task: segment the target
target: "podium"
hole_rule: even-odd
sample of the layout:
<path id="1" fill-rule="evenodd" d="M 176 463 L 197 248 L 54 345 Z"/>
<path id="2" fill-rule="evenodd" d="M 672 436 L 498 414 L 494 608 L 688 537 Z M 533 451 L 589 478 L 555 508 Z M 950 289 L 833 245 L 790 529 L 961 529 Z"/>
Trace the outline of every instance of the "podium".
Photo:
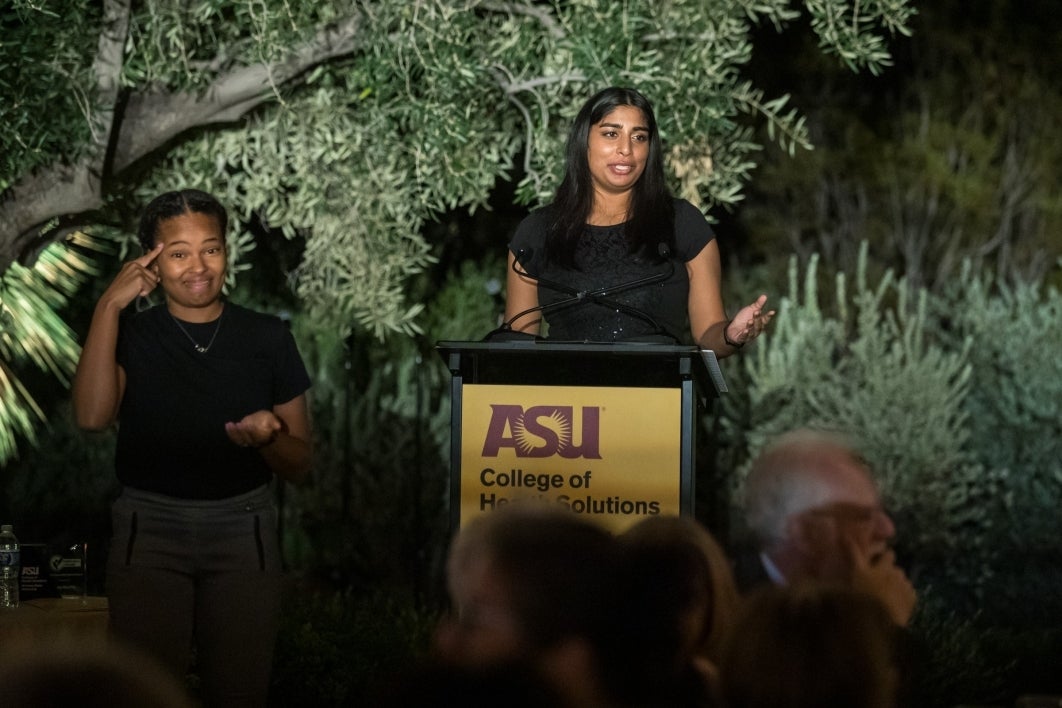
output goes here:
<path id="1" fill-rule="evenodd" d="M 727 391 L 715 353 L 689 346 L 642 343 L 584 343 L 526 339 L 513 341 L 439 342 L 436 347 L 451 373 L 450 521 L 454 532 L 477 515 L 529 498 L 562 504 L 617 533 L 649 515 L 667 514 L 693 515 L 695 492 L 695 457 L 698 409 L 708 398 Z"/>

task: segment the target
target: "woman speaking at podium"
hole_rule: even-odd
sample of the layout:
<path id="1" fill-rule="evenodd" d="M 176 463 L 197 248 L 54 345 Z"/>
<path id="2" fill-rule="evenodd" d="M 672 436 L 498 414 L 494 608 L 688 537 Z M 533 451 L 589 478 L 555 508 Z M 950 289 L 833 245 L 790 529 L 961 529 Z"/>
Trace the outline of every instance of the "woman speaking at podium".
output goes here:
<path id="1" fill-rule="evenodd" d="M 705 216 L 688 201 L 674 198 L 667 187 L 658 128 L 650 102 L 634 89 L 611 87 L 594 94 L 581 108 L 567 136 L 565 174 L 552 203 L 531 213 L 519 225 L 509 246 L 505 329 L 538 336 L 543 317 L 548 321 L 551 341 L 682 343 L 687 320 L 694 344 L 724 358 L 760 334 L 775 312 L 765 310 L 766 294 L 740 309 L 733 319 L 727 319 L 721 295 L 721 261 L 717 243 Z"/>

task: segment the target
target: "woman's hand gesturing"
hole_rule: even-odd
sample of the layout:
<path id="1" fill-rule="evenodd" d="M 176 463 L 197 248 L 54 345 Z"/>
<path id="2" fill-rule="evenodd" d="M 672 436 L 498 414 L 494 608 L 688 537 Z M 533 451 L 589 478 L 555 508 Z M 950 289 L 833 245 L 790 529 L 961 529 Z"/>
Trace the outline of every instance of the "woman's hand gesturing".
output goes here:
<path id="1" fill-rule="evenodd" d="M 732 346 L 739 347 L 743 346 L 757 337 L 762 333 L 775 314 L 775 310 L 763 311 L 768 297 L 763 293 L 756 301 L 742 308 L 724 328 L 724 340 Z"/>
<path id="2" fill-rule="evenodd" d="M 151 251 L 124 264 L 121 270 L 101 297 L 101 302 L 108 302 L 122 309 L 137 297 L 145 297 L 157 287 L 160 279 L 158 275 L 151 267 L 163 248 L 163 243 L 158 243 Z"/>

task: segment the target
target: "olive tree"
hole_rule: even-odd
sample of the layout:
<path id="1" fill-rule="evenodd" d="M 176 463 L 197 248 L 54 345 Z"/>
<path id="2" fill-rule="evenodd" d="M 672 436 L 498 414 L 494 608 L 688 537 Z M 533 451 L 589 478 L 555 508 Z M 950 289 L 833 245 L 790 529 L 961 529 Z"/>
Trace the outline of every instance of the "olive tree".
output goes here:
<path id="1" fill-rule="evenodd" d="M 644 91 L 657 105 L 675 190 L 705 208 L 739 202 L 759 148 L 752 127 L 766 125 L 771 140 L 790 151 L 809 145 L 803 120 L 783 94 L 769 95 L 741 75 L 752 51 L 751 32 L 762 25 L 783 29 L 805 11 L 823 49 L 854 69 L 878 71 L 889 63 L 888 40 L 907 31 L 913 11 L 908 0 L 872 0 L 854 6 L 842 0 L 667 0 L 549 0 L 338 0 L 324 4 L 272 0 L 11 0 L 0 13 L 0 222 L 0 273 L 15 263 L 31 266 L 46 247 L 78 232 L 127 234 L 140 204 L 160 190 L 194 186 L 214 192 L 230 206 L 242 224 L 255 223 L 264 237 L 298 239 L 304 246 L 302 261 L 289 275 L 301 305 L 321 326 L 374 332 L 416 332 L 422 303 L 408 301 L 403 283 L 433 260 L 423 226 L 446 209 L 482 209 L 498 180 L 518 180 L 518 199 L 531 204 L 549 193 L 558 175 L 564 130 L 584 96 L 608 84 L 632 85 Z M 77 354 L 75 342 L 60 337 L 51 345 L 68 361 Z M 246 234 L 231 243 L 234 263 L 256 242 Z M 3 351 L 6 362 L 22 357 L 16 341 Z"/>

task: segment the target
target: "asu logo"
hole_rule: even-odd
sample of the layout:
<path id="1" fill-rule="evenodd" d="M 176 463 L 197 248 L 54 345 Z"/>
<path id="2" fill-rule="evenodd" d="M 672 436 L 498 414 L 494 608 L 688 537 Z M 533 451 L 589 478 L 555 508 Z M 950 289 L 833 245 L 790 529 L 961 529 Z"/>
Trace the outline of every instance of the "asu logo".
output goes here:
<path id="1" fill-rule="evenodd" d="M 517 458 L 543 458 L 555 455 L 567 459 L 585 458 L 600 459 L 600 407 L 581 407 L 580 441 L 575 441 L 575 432 L 577 428 L 573 406 L 534 406 L 524 410 L 520 405 L 502 404 L 491 404 L 492 414 L 486 435 L 482 455 L 486 457 L 496 457 L 500 449 L 506 447 L 513 448 Z"/>

